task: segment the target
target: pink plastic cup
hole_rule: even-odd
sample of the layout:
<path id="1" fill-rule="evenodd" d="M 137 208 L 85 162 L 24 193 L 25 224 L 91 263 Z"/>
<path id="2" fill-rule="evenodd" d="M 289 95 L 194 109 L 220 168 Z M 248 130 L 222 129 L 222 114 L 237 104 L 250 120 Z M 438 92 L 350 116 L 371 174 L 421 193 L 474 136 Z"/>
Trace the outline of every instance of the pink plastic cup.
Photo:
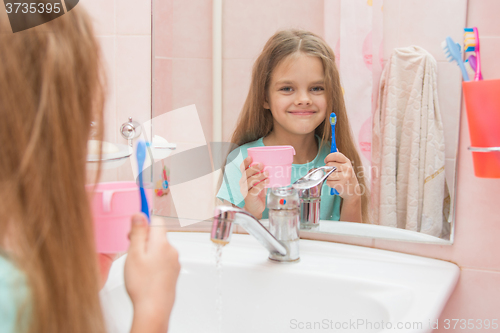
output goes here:
<path id="1" fill-rule="evenodd" d="M 99 183 L 95 188 L 91 201 L 92 212 L 94 221 L 94 229 L 97 253 L 117 253 L 127 251 L 129 244 L 128 234 L 131 228 L 131 216 L 136 213 L 141 212 L 141 201 L 138 185 L 131 180 L 126 182 L 117 182 Z M 152 193 L 150 189 L 145 189 L 147 200 L 151 203 Z M 89 192 L 93 190 L 95 185 L 86 185 Z"/>
<path id="2" fill-rule="evenodd" d="M 295 149 L 291 146 L 265 146 L 261 147 L 247 148 L 248 156 L 251 156 L 253 160 L 251 166 L 260 162 L 264 165 L 264 170 L 268 171 L 270 183 L 265 188 L 274 187 L 279 187 L 286 186 L 291 184 L 291 172 L 293 160 L 293 156 L 295 155 Z"/>

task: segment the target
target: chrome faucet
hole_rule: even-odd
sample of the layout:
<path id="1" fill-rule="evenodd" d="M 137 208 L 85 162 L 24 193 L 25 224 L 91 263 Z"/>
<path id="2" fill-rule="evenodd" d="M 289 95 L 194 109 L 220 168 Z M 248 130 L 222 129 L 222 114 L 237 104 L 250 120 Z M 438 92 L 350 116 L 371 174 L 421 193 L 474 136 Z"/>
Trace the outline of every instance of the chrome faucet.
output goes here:
<path id="1" fill-rule="evenodd" d="M 319 226 L 320 214 L 321 190 L 324 182 L 332 172 L 336 171 L 336 167 L 330 166 L 324 166 L 311 169 L 306 175 L 291 185 L 298 191 L 298 195 L 300 199 L 300 229 L 311 229 Z"/>
<path id="2" fill-rule="evenodd" d="M 270 252 L 269 259 L 281 262 L 291 262 L 299 260 L 299 221 L 301 229 L 309 229 L 319 225 L 321 193 L 322 185 L 329 175 L 336 170 L 336 167 L 324 166 L 310 170 L 308 174 L 298 180 L 294 184 L 283 187 L 275 187 L 270 190 L 267 200 L 267 205 L 269 209 L 269 230 L 264 227 L 254 216 L 242 209 L 230 206 L 219 206 L 215 208 L 211 234 L 211 239 L 214 243 L 225 245 L 229 243 L 234 224 L 242 226 L 249 234 L 253 236 Z"/>
<path id="3" fill-rule="evenodd" d="M 269 259 L 276 261 L 283 262 L 298 261 L 299 257 L 298 248 L 298 224 L 295 223 L 297 239 L 289 240 L 279 240 L 252 215 L 244 210 L 230 206 L 217 206 L 215 209 L 211 235 L 211 240 L 215 243 L 225 245 L 229 243 L 232 233 L 234 224 L 242 226 L 248 233 L 256 238 L 269 252 Z M 298 222 L 298 213 L 296 219 Z M 270 230 L 273 230 L 272 225 Z"/>

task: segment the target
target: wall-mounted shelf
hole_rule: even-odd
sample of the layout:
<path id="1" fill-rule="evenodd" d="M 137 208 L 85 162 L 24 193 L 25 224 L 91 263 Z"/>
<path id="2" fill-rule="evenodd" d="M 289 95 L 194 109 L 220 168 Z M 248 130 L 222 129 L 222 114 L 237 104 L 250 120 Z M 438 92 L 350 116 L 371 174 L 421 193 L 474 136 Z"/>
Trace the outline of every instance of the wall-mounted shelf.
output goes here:
<path id="1" fill-rule="evenodd" d="M 133 153 L 133 149 L 127 145 L 123 144 L 117 144 L 117 143 L 112 145 L 116 146 L 119 150 L 111 153 L 103 153 L 100 159 L 99 160 L 99 155 L 95 154 L 88 154 L 87 157 L 87 162 L 94 162 L 103 161 L 101 162 L 110 161 L 114 161 L 123 159 L 128 157 Z"/>
<path id="2" fill-rule="evenodd" d="M 468 150 L 474 152 L 500 152 L 500 147 L 468 147 Z"/>

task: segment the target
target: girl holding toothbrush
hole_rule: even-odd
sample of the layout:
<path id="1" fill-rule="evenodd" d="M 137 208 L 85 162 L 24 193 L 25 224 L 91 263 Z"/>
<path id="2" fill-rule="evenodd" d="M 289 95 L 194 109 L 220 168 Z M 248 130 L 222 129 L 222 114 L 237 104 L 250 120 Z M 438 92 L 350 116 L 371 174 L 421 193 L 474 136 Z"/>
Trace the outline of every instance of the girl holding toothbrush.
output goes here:
<path id="1" fill-rule="evenodd" d="M 92 215 L 85 183 L 96 181 L 86 175 L 87 142 L 91 131 L 91 122 L 96 121 L 99 126 L 97 139 L 102 140 L 104 93 L 98 40 L 94 35 L 90 19 L 80 5 L 67 13 L 49 22 L 24 31 L 13 33 L 6 14 L 0 16 L 0 117 L 0 264 L 0 333 L 105 333 L 106 329 L 99 296 L 99 289 L 108 272 L 113 256 L 100 256 L 100 267 L 95 247 Z M 167 242 L 165 228 L 161 226 L 149 228 L 144 214 L 135 214 L 131 220 L 130 245 L 124 271 L 125 284 L 134 307 L 133 322 L 131 332 L 166 332 L 174 300 L 176 283 L 180 268 L 176 250 Z"/>
<path id="2" fill-rule="evenodd" d="M 250 89 L 231 141 L 239 147 L 228 155 L 221 186 L 217 195 L 218 198 L 244 209 L 258 218 L 268 218 L 265 187 L 268 182 L 267 173 L 263 171 L 263 164 L 251 165 L 253 159 L 247 155 L 247 148 L 263 146 L 292 145 L 295 151 L 292 168 L 292 183 L 306 174 L 312 168 L 323 166 L 334 166 L 338 169 L 329 176 L 322 191 L 320 219 L 358 222 L 367 222 L 368 196 L 360 158 L 353 140 L 345 108 L 339 75 L 332 50 L 321 38 L 310 32 L 298 30 L 284 30 L 277 33 L 269 39 L 260 55 L 254 64 Z M 333 111 L 336 115 L 336 140 L 338 152 L 329 153 L 332 136 L 330 116 Z M 330 195 L 330 188 L 334 188 L 339 195 Z"/>

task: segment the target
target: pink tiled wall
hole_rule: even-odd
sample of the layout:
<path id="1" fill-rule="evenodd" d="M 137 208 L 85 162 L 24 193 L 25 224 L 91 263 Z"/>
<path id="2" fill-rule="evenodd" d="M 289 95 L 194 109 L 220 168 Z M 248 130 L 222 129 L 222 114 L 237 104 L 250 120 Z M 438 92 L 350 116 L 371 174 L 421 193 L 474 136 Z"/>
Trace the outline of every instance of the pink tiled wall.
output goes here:
<path id="1" fill-rule="evenodd" d="M 127 122 L 129 116 L 140 123 L 150 120 L 151 111 L 151 1 L 115 0 L 86 0 L 80 1 L 79 6 L 83 6 L 91 16 L 103 54 L 107 77 L 107 96 L 105 110 L 105 141 L 123 144 L 127 143 L 118 132 L 122 123 Z M 134 180 L 130 162 L 128 161 L 118 168 L 103 170 L 101 181 Z"/>
<path id="2" fill-rule="evenodd" d="M 208 143 L 212 138 L 212 0 L 154 0 L 154 51 L 155 59 L 153 71 L 154 88 L 153 117 L 193 104 L 196 106 L 205 137 Z M 171 124 L 170 130 L 178 130 L 182 127 L 177 124 Z"/>

